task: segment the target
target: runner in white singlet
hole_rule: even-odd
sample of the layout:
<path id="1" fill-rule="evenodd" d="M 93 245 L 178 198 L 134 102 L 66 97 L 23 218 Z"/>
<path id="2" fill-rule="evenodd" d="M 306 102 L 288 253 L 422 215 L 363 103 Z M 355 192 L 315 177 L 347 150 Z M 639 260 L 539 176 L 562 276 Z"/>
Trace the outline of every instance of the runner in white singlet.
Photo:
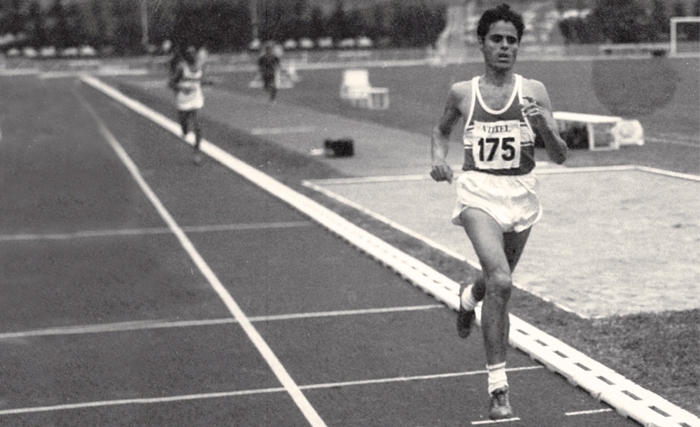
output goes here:
<path id="1" fill-rule="evenodd" d="M 543 83 L 518 76 L 512 72 L 524 27 L 522 17 L 504 4 L 483 14 L 478 24 L 477 33 L 484 58 L 485 74 L 468 81 L 456 83 L 451 88 L 443 115 L 431 135 L 432 175 L 433 180 L 452 182 L 453 172 L 445 161 L 452 129 L 460 120 L 464 120 L 464 171 L 457 181 L 457 199 L 452 222 L 464 228 L 480 261 L 482 272 L 474 284 L 460 289 L 460 308 L 457 320 L 458 335 L 464 339 L 468 336 L 475 317 L 473 308 L 483 300 L 481 321 L 486 353 L 490 402 L 489 417 L 495 420 L 513 417 L 505 368 L 509 326 L 507 305 L 512 289 L 512 274 L 521 256 L 532 226 L 542 215 L 537 193 L 537 178 L 531 173 L 535 166 L 534 141 L 536 136 L 544 141 L 546 154 L 558 165 L 566 160 L 566 144 L 558 134 L 557 125 L 552 115 L 550 100 Z"/>
<path id="2" fill-rule="evenodd" d="M 202 159 L 199 149 L 202 137 L 201 127 L 199 121 L 198 113 L 204 104 L 204 98 L 202 90 L 203 66 L 203 54 L 191 46 L 184 50 L 178 50 L 173 60 L 169 85 L 175 92 L 176 107 L 178 111 L 178 116 L 182 131 L 183 138 L 185 138 L 191 129 L 194 133 L 195 139 L 194 148 L 195 152 L 194 159 L 195 163 L 200 163 Z"/>

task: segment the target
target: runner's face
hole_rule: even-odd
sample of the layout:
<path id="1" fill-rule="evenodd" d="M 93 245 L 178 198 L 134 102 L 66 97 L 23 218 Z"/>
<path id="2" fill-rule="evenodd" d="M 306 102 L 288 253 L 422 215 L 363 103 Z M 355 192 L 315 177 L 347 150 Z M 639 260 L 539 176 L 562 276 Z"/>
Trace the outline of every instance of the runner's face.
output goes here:
<path id="1" fill-rule="evenodd" d="M 481 45 L 482 52 L 483 52 L 486 65 L 501 70 L 508 70 L 512 68 L 515 62 L 519 45 L 517 30 L 512 23 L 503 21 L 498 21 L 492 24 Z"/>

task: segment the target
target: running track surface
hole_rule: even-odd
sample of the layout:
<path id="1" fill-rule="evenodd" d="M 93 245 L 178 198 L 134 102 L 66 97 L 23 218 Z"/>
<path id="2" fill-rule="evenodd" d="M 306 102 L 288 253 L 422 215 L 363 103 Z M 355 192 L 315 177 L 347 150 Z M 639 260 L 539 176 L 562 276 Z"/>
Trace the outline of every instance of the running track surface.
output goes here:
<path id="1" fill-rule="evenodd" d="M 484 353 L 479 333 L 460 341 L 454 331 L 455 314 L 390 271 L 243 178 L 211 160 L 198 167 L 191 164 L 191 148 L 155 124 L 72 79 L 42 81 L 29 76 L 0 79 L 9 106 L 4 106 L 0 152 L 3 188 L 0 194 L 0 254 L 2 258 L 0 312 L 0 426 L 459 426 L 488 424 Z M 507 425 L 536 426 L 637 426 L 514 349 L 509 355 L 512 402 L 519 418 Z"/>

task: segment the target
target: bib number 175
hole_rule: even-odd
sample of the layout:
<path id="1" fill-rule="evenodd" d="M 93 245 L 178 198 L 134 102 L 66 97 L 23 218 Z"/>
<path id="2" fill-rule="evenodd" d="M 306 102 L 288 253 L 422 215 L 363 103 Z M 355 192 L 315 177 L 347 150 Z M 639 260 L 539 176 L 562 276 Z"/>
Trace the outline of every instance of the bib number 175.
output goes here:
<path id="1" fill-rule="evenodd" d="M 502 160 L 507 161 L 512 161 L 515 157 L 516 151 L 513 145 L 515 138 L 511 137 L 506 137 L 502 138 L 480 138 L 478 142 L 479 148 L 479 160 L 482 162 L 492 162 L 497 153 L 499 153 Z"/>
<path id="2" fill-rule="evenodd" d="M 475 162 L 480 169 L 505 169 L 519 166 L 519 142 L 515 137 L 507 136 L 502 137 L 482 137 L 478 139 L 477 143 L 474 147 L 473 154 Z"/>

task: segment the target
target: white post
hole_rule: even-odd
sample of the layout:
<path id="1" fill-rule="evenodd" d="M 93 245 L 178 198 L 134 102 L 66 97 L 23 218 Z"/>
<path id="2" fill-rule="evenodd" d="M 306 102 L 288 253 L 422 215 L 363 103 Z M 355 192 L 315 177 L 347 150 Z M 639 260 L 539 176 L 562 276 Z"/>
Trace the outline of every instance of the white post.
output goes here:
<path id="1" fill-rule="evenodd" d="M 676 54 L 677 49 L 676 40 L 677 35 L 676 18 L 671 18 L 670 33 L 670 56 L 675 56 Z"/>

